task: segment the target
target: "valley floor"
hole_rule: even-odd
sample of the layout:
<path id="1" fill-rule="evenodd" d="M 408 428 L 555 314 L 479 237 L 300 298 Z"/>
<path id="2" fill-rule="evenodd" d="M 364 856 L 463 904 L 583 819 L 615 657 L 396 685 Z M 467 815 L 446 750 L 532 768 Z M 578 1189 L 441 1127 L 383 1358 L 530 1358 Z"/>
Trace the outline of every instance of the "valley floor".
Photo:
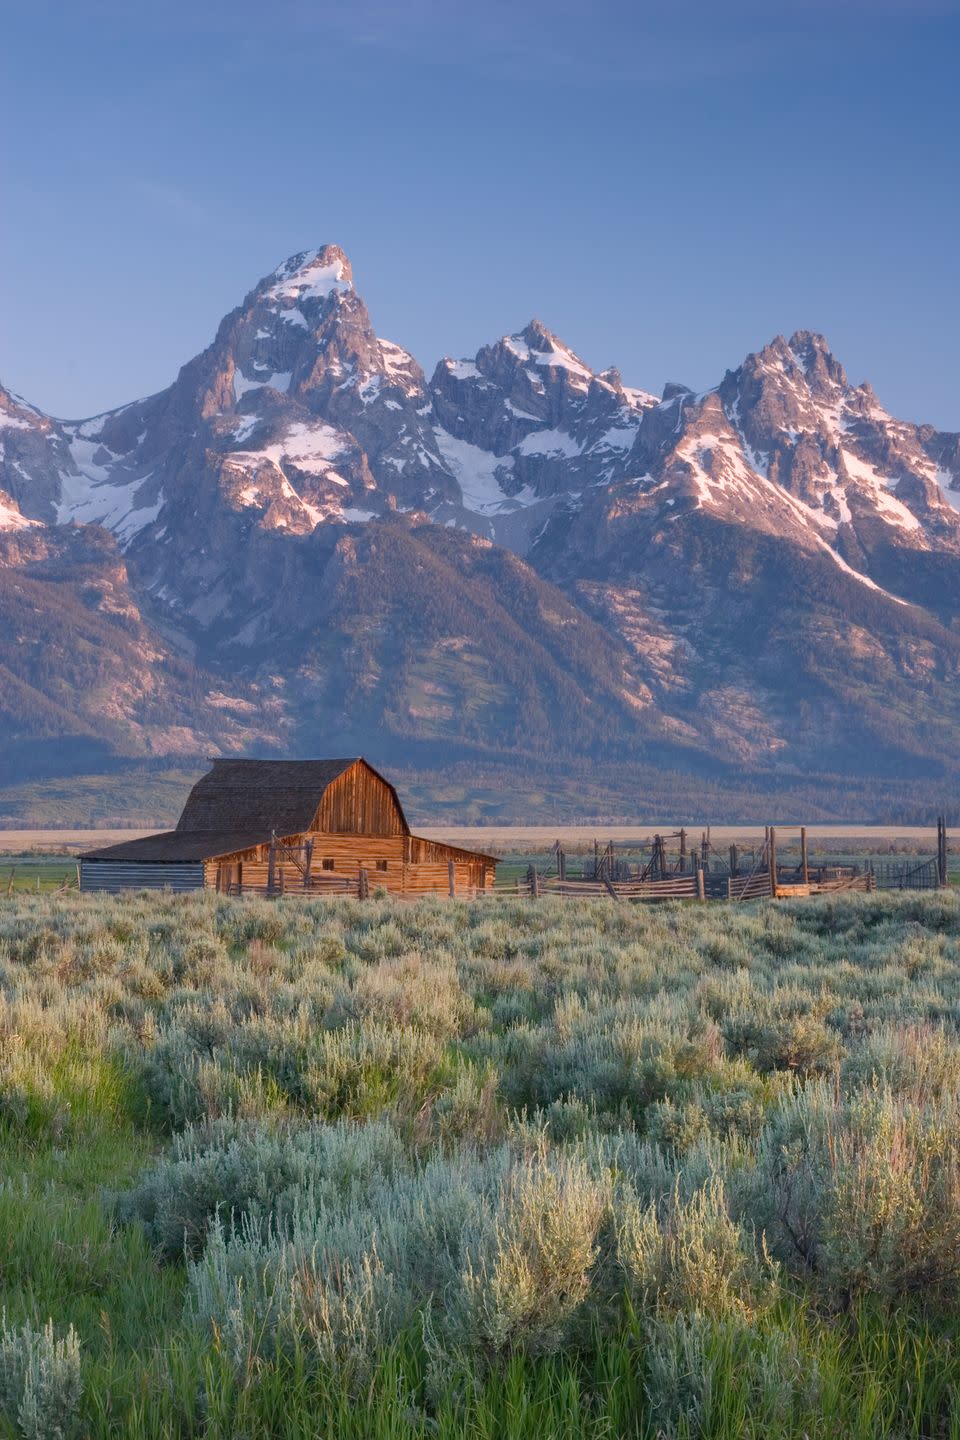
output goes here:
<path id="1" fill-rule="evenodd" d="M 454 845 L 506 854 L 541 850 L 557 840 L 572 848 L 592 846 L 594 840 L 637 843 L 648 846 L 654 833 L 672 833 L 681 821 L 673 820 L 655 824 L 612 825 L 604 824 L 560 825 L 418 826 L 418 834 Z M 894 844 L 909 852 L 933 851 L 936 843 L 936 825 L 877 825 L 833 823 L 806 826 L 810 841 L 818 844 L 826 853 L 869 850 L 871 846 Z M 0 829 L 0 854 L 20 855 L 36 851 L 64 852 L 109 845 L 150 833 L 146 828 L 50 828 Z M 710 825 L 711 837 L 716 845 L 763 842 L 764 825 Z M 705 826 L 689 824 L 690 835 L 696 837 Z M 787 841 L 797 838 L 787 822 L 778 822 L 787 827 Z"/>
<path id="2" fill-rule="evenodd" d="M 264 902 L 217 897 L 0 895 L 0 1427 L 0 1436 L 78 1437 L 489 1437 L 960 1437 L 960 896 L 938 892 L 729 907 L 627 907 L 605 902 Z"/>

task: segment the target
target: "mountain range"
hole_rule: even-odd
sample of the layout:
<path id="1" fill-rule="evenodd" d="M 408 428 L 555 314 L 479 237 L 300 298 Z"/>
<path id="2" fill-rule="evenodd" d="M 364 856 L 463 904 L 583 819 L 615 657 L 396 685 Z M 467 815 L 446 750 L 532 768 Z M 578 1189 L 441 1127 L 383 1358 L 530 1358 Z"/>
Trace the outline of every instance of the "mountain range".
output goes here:
<path id="1" fill-rule="evenodd" d="M 434 783 L 434 808 L 466 815 L 472 786 L 523 794 L 530 819 L 556 778 L 604 774 L 609 813 L 635 816 L 667 774 L 688 798 L 713 785 L 736 795 L 809 794 L 815 814 L 830 813 L 847 787 L 878 817 L 911 796 L 923 807 L 960 790 L 960 435 L 892 417 L 868 384 L 853 385 L 821 335 L 778 336 L 703 393 L 670 383 L 659 397 L 625 384 L 616 368 L 595 371 L 538 320 L 463 359 L 443 359 L 429 379 L 406 349 L 377 335 L 342 250 L 330 245 L 295 255 L 258 283 L 165 391 L 86 420 L 58 420 L 0 386 L 0 781 L 194 763 L 213 753 L 364 754 L 416 776 L 462 780 L 445 797 Z"/>

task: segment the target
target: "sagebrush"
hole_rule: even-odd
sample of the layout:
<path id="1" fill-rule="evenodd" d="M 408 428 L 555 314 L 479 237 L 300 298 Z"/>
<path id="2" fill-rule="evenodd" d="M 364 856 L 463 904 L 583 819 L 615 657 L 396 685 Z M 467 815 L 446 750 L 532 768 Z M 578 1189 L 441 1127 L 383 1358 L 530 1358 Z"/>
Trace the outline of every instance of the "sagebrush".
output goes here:
<path id="1" fill-rule="evenodd" d="M 0 1344 L 0 1433 L 101 1434 L 161 1435 L 298 1434 L 308 1412 L 331 1434 L 423 1433 L 572 1434 L 960 1434 L 953 1327 L 960 1298 L 960 903 L 943 894 L 861 896 L 749 907 L 530 902 L 240 901 L 217 896 L 15 897 L 0 907 L 0 1212 L 22 1231 L 0 1285 L 9 1312 Z M 849 1376 L 875 1375 L 870 1405 Z"/>

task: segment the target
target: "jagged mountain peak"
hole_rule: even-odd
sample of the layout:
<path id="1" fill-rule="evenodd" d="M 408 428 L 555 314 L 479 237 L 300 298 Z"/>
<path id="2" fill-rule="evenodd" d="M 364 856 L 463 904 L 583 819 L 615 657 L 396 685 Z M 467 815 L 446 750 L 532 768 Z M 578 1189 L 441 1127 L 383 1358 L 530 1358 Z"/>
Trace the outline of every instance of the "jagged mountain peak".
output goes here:
<path id="1" fill-rule="evenodd" d="M 528 353 L 517 356 L 524 362 L 532 361 L 537 367 L 559 369 L 568 373 L 566 377 L 569 383 L 588 382 L 593 379 L 593 373 L 581 358 L 564 342 L 535 317 L 519 334 L 505 337 L 504 341 L 514 352 L 525 346 Z"/>
<path id="2" fill-rule="evenodd" d="M 684 397 L 691 396 L 695 393 L 691 388 L 680 382 L 668 381 L 664 385 L 660 399 L 660 403 L 667 404 L 675 400 L 679 397 Z"/>
<path id="3" fill-rule="evenodd" d="M 798 330 L 788 340 L 782 335 L 778 335 L 758 351 L 750 353 L 744 360 L 741 370 L 771 379 L 776 385 L 803 387 L 816 394 L 826 394 L 840 388 L 849 389 L 849 382 L 844 368 L 834 355 L 825 337 L 817 332 Z"/>
<path id="4" fill-rule="evenodd" d="M 353 275 L 351 263 L 343 250 L 335 244 L 326 244 L 317 249 L 302 251 L 290 257 L 279 266 L 263 281 L 258 289 L 264 289 L 267 296 L 279 300 L 325 299 L 332 293 L 353 288 Z"/>
<path id="5" fill-rule="evenodd" d="M 791 335 L 786 343 L 791 351 L 799 358 L 807 363 L 814 357 L 819 355 L 832 359 L 833 357 L 830 345 L 825 336 L 819 332 L 805 329 L 798 329 Z"/>
<path id="6" fill-rule="evenodd" d="M 845 388 L 850 385 L 844 368 L 834 355 L 825 337 L 817 332 L 798 330 L 789 338 L 789 349 L 799 362 L 809 383 L 820 386 L 829 385 L 838 385 Z"/>
<path id="7" fill-rule="evenodd" d="M 127 754 L 209 742 L 227 726 L 242 745 L 261 728 L 246 718 L 264 713 L 268 735 L 297 724 L 299 740 L 359 733 L 499 748 L 625 736 L 632 753 L 641 732 L 712 754 L 813 764 L 838 755 L 865 723 L 863 704 L 845 694 L 849 675 L 875 718 L 889 695 L 902 717 L 918 695 L 945 726 L 960 716 L 960 640 L 933 617 L 959 626 L 960 562 L 959 437 L 894 419 L 865 385 L 852 388 L 824 336 L 810 330 L 776 336 L 708 391 L 670 382 L 659 399 L 626 386 L 615 367 L 597 372 L 538 318 L 462 360 L 441 360 L 429 385 L 409 352 L 378 335 L 340 246 L 324 245 L 292 255 L 257 283 L 164 392 L 86 421 L 58 423 L 0 387 L 0 626 L 0 667 L 54 696 L 70 686 L 47 678 L 59 614 L 66 593 L 70 627 L 95 655 L 117 653 L 141 690 L 164 655 L 163 703 L 141 718 L 135 694 L 121 716 Z M 180 735 L 196 664 L 217 674 Z M 796 722 L 798 687 L 812 708 L 810 724 Z M 955 763 L 955 727 L 934 753 Z M 162 648 L 160 633 L 192 660 L 185 668 Z M 37 697 L 23 688 L 18 714 L 33 716 Z M 824 664 L 837 654 L 836 685 L 825 687 Z"/>
<path id="8" fill-rule="evenodd" d="M 561 344 L 558 336 L 553 332 L 537 317 L 533 317 L 523 329 L 512 337 L 522 339 L 535 350 L 540 349 L 544 344 L 551 345 Z"/>

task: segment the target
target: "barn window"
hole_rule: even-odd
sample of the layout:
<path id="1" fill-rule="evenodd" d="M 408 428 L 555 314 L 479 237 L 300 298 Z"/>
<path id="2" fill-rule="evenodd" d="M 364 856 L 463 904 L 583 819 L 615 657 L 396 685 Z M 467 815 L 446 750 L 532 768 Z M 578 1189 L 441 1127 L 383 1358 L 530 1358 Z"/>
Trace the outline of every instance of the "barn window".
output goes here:
<path id="1" fill-rule="evenodd" d="M 380 859 L 376 861 L 376 869 L 379 871 L 386 871 L 388 867 L 388 863 L 386 859 Z"/>
<path id="2" fill-rule="evenodd" d="M 334 858 L 323 858 L 321 864 L 322 870 L 334 870 L 335 867 Z"/>

